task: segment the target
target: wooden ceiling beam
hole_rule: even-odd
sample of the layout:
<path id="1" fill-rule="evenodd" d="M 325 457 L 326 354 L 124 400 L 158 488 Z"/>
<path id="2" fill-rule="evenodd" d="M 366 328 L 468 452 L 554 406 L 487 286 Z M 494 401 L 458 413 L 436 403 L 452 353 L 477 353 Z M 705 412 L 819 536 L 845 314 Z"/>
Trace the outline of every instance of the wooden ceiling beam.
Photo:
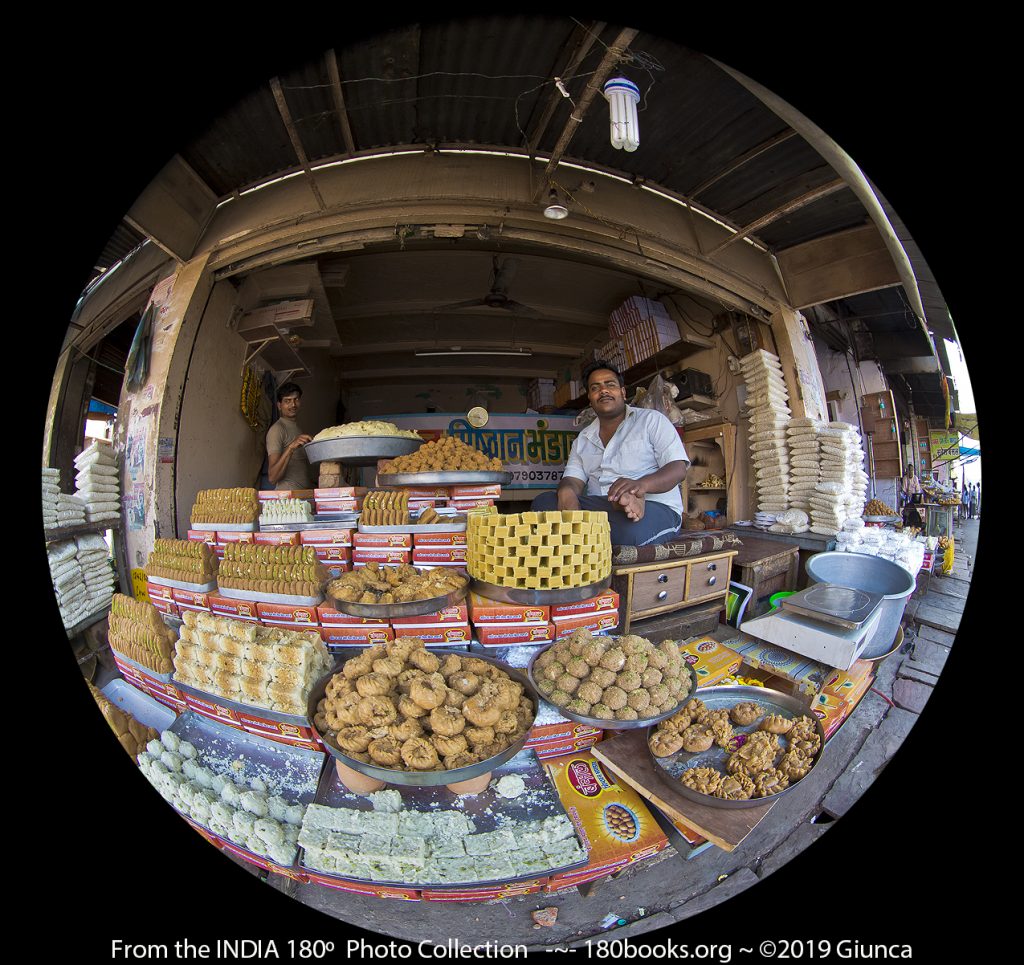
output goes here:
<path id="1" fill-rule="evenodd" d="M 802 208 L 847 186 L 846 182 L 841 179 L 837 179 L 818 187 L 769 212 L 747 225 L 741 228 L 734 234 L 707 253 L 707 257 L 713 257 L 730 245 L 752 234 L 777 220 Z"/>
<path id="2" fill-rule="evenodd" d="M 325 55 L 326 64 L 331 82 L 331 89 L 342 137 L 345 144 L 347 153 L 351 155 L 356 153 L 356 148 L 344 99 L 339 68 L 335 51 L 331 48 Z"/>
<path id="3" fill-rule="evenodd" d="M 588 26 L 578 25 L 571 34 L 563 50 L 564 64 L 559 74 L 551 77 L 552 83 L 557 78 L 570 79 L 590 50 L 607 23 L 594 21 Z M 532 127 L 532 132 L 528 137 L 527 148 L 530 153 L 534 154 L 563 96 L 556 85 L 550 92 L 542 112 Z"/>
<path id="4" fill-rule="evenodd" d="M 271 90 L 295 152 L 300 164 L 307 178 L 320 210 L 326 210 L 326 205 L 317 185 L 297 129 L 286 101 L 279 78 L 275 77 L 270 80 Z"/>
<path id="5" fill-rule="evenodd" d="M 595 97 L 600 93 L 605 82 L 613 70 L 623 58 L 629 45 L 639 32 L 635 29 L 627 28 L 622 30 L 608 48 L 597 69 L 588 82 L 582 96 L 566 122 L 534 194 L 533 201 L 538 202 L 546 191 L 552 176 L 574 135 Z"/>

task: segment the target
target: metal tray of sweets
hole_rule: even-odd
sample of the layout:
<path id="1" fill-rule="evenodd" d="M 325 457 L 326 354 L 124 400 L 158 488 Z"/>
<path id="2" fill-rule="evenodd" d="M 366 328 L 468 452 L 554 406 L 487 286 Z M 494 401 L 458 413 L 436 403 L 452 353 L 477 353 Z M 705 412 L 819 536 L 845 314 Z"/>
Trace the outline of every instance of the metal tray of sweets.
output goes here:
<path id="1" fill-rule="evenodd" d="M 366 604 L 340 600 L 331 593 L 331 584 L 329 583 L 326 590 L 326 594 L 332 606 L 341 612 L 364 618 L 384 620 L 433 613 L 458 603 L 468 595 L 468 584 L 447 594 L 423 600 L 392 604 Z"/>
<path id="2" fill-rule="evenodd" d="M 602 593 L 610 587 L 612 578 L 610 573 L 606 578 L 596 583 L 581 587 L 545 590 L 502 586 L 471 577 L 471 591 L 491 600 L 516 605 L 538 606 L 567 604 L 579 602 L 589 599 Z"/>
<path id="3" fill-rule="evenodd" d="M 146 727 L 150 727 L 160 732 L 171 727 L 176 717 L 175 711 L 120 678 L 114 678 L 102 688 L 102 693 L 121 710 L 129 714 Z"/>
<path id="4" fill-rule="evenodd" d="M 149 676 L 166 683 L 172 682 L 172 672 L 164 673 L 140 663 L 124 654 L 116 645 L 112 645 L 108 643 L 111 651 L 118 659 L 139 671 L 144 673 Z M 170 615 L 165 615 L 172 619 Z"/>
<path id="5" fill-rule="evenodd" d="M 326 686 L 336 673 L 340 672 L 344 663 L 340 663 L 334 670 L 324 675 L 314 686 L 310 693 L 307 704 L 307 713 L 313 729 L 331 756 L 359 773 L 390 784 L 405 787 L 436 787 L 468 781 L 494 770 L 514 757 L 522 750 L 529 737 L 529 728 L 520 740 L 495 756 L 465 767 L 442 771 L 407 771 L 384 767 L 376 764 L 363 762 L 350 757 L 324 737 L 315 724 L 316 709 L 319 702 L 325 695 Z M 541 698 L 531 680 L 522 671 L 481 655 L 473 654 L 474 658 L 498 667 L 523 686 L 526 694 L 534 703 L 535 713 Z"/>
<path id="6" fill-rule="evenodd" d="M 769 714 L 780 714 L 790 719 L 804 715 L 814 720 L 821 746 L 813 761 L 811 769 L 802 781 L 813 772 L 821 758 L 825 744 L 825 735 L 821 723 L 805 699 L 771 689 L 753 686 L 736 685 L 702 688 L 695 694 L 710 710 L 729 709 L 741 702 L 752 701 L 762 708 L 762 716 Z M 703 794 L 683 785 L 679 779 L 684 771 L 692 767 L 711 767 L 723 773 L 731 751 L 714 745 L 707 751 L 701 752 L 680 751 L 668 757 L 660 758 L 651 753 L 651 758 L 673 783 L 673 787 L 690 800 L 709 806 L 730 809 L 756 807 L 782 797 L 801 782 L 792 782 L 787 788 L 768 798 L 754 797 L 747 800 L 726 800 Z M 733 725 L 734 735 L 744 735 L 756 732 L 760 718 L 752 724 L 744 726 Z M 779 735 L 783 752 L 789 747 L 784 735 Z"/>
<path id="7" fill-rule="evenodd" d="M 310 463 L 333 461 L 356 466 L 373 466 L 381 459 L 397 457 L 415 452 L 424 442 L 423 438 L 416 439 L 400 436 L 348 436 L 309 442 L 305 444 L 304 449 L 307 458 Z"/>
<path id="8" fill-rule="evenodd" d="M 189 528 L 195 531 L 208 532 L 253 532 L 257 531 L 257 523 L 255 521 L 248 523 L 190 523 Z"/>
<path id="9" fill-rule="evenodd" d="M 175 675 L 169 679 L 178 690 L 202 700 L 208 701 L 238 713 L 256 717 L 282 724 L 290 725 L 299 728 L 311 728 L 311 720 L 301 715 L 280 713 L 259 705 L 242 703 L 201 689 L 193 685 L 181 682 Z M 244 733 L 231 727 L 232 733 Z"/>
<path id="10" fill-rule="evenodd" d="M 690 685 L 671 709 L 653 717 L 642 718 L 635 720 L 611 720 L 578 714 L 567 708 L 553 703 L 542 695 L 543 699 L 560 714 L 566 718 L 604 730 L 630 730 L 650 727 L 675 714 L 696 693 L 697 687 L 696 675 L 690 668 Z M 534 674 L 534 665 L 539 657 L 559 641 L 554 641 L 533 654 L 527 667 L 527 673 L 532 684 L 536 689 L 536 682 Z M 607 639 L 618 640 L 617 636 L 600 634 Z"/>
<path id="11" fill-rule="evenodd" d="M 373 526 L 360 523 L 357 530 L 361 533 L 374 534 L 416 534 L 439 533 L 456 533 L 465 532 L 467 528 L 467 518 L 463 516 L 455 516 L 452 523 L 395 525 L 381 526 Z"/>
<path id="12" fill-rule="evenodd" d="M 299 523 L 281 523 L 260 525 L 259 532 L 301 532 L 309 530 L 326 529 L 345 528 L 344 524 L 350 524 L 354 526 L 359 517 L 359 513 L 340 513 L 334 516 L 316 515 L 312 520 Z"/>
<path id="13" fill-rule="evenodd" d="M 509 485 L 512 480 L 512 472 L 498 471 L 435 471 L 425 472 L 377 473 L 377 484 L 381 486 L 447 486 L 492 484 Z"/>
<path id="14" fill-rule="evenodd" d="M 325 764 L 325 756 L 318 751 L 269 741 L 211 720 L 193 711 L 186 711 L 177 717 L 170 730 L 196 747 L 200 763 L 219 774 L 231 777 L 235 782 L 249 784 L 257 777 L 266 784 L 269 793 L 277 794 L 291 804 L 308 805 L 314 801 Z M 184 815 L 218 837 L 207 825 L 190 816 Z M 293 857 L 292 866 L 297 862 Z"/>
<path id="15" fill-rule="evenodd" d="M 271 593 L 233 588 L 220 587 L 217 592 L 222 597 L 253 602 L 271 603 L 287 605 L 308 606 L 315 606 L 324 603 L 324 596 L 321 594 L 315 597 L 300 596 L 285 594 Z"/>
<path id="16" fill-rule="evenodd" d="M 887 515 L 879 516 L 872 515 L 860 517 L 867 523 L 895 523 L 900 521 L 902 517 L 899 515 Z"/>
<path id="17" fill-rule="evenodd" d="M 206 593 L 211 592 L 217 589 L 217 585 L 216 580 L 207 583 L 201 584 L 190 583 L 151 575 L 148 573 L 146 577 L 148 581 L 157 585 L 196 592 Z"/>
<path id="18" fill-rule="evenodd" d="M 541 821 L 550 817 L 567 816 L 566 811 L 543 766 L 530 749 L 524 749 L 494 770 L 494 780 L 514 773 L 523 779 L 526 790 L 516 798 L 509 799 L 498 795 L 492 785 L 479 794 L 459 796 L 444 787 L 402 787 L 401 792 L 403 809 L 420 812 L 455 810 L 462 812 L 475 826 L 477 832 L 484 833 L 497 829 L 511 820 L 524 822 Z M 359 881 L 369 881 L 384 886 L 445 889 L 465 885 L 481 888 L 532 880 L 585 866 L 588 859 L 504 879 L 484 879 L 438 882 L 407 882 L 354 878 L 320 870 L 305 862 L 305 850 L 300 848 L 298 864 L 321 875 Z M 322 774 L 314 803 L 328 807 L 345 808 L 366 812 L 374 810 L 370 799 L 347 790 L 339 781 L 334 766 L 327 766 Z M 576 836 L 576 841 L 585 853 L 587 845 Z"/>

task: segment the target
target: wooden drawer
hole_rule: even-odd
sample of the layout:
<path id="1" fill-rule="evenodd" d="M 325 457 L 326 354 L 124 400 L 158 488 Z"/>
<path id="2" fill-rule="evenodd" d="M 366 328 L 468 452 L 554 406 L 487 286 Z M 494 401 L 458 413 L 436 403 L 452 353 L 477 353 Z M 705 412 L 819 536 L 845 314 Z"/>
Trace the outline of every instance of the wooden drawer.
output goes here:
<path id="1" fill-rule="evenodd" d="M 636 573 L 633 582 L 632 595 L 629 608 L 631 613 L 635 614 L 677 605 L 685 600 L 688 565 L 677 565 Z"/>
<path id="2" fill-rule="evenodd" d="M 684 601 L 690 601 L 726 592 L 730 581 L 731 564 L 732 554 L 720 556 L 703 558 L 689 564 L 687 584 Z"/>

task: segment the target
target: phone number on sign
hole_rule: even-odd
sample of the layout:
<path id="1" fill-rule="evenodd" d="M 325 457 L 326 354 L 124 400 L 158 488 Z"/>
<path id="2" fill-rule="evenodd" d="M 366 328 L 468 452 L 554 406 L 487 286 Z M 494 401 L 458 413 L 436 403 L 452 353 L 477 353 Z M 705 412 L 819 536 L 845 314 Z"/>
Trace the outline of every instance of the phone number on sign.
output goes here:
<path id="1" fill-rule="evenodd" d="M 546 470 L 512 470 L 512 481 L 513 485 L 519 484 L 520 485 L 534 483 L 557 483 L 562 477 L 562 470 Z"/>

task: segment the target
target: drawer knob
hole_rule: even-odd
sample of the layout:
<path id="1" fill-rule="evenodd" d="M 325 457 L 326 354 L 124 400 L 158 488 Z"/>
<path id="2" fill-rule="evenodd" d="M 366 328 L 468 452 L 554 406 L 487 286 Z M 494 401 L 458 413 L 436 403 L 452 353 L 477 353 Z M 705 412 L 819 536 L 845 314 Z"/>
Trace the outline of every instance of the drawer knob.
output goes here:
<path id="1" fill-rule="evenodd" d="M 711 563 L 707 564 L 707 566 L 708 571 L 713 571 L 717 570 L 717 564 L 715 563 Z"/>
<path id="2" fill-rule="evenodd" d="M 658 582 L 663 584 L 668 582 L 668 574 L 663 574 L 658 575 Z"/>
<path id="3" fill-rule="evenodd" d="M 657 594 L 657 599 L 662 600 L 666 598 L 668 594 L 667 590 L 664 590 Z"/>
<path id="4" fill-rule="evenodd" d="M 708 578 L 708 585 L 711 586 L 715 585 L 717 578 L 716 576 L 712 576 Z"/>

